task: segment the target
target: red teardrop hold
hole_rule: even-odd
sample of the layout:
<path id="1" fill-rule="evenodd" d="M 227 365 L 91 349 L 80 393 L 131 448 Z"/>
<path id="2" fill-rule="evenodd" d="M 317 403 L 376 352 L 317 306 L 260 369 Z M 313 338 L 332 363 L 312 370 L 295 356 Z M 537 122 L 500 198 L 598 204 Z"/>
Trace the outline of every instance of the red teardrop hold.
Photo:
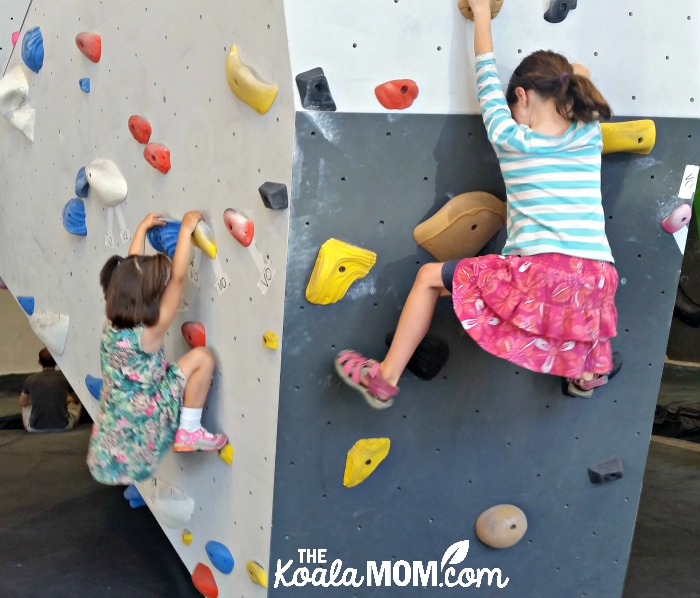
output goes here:
<path id="1" fill-rule="evenodd" d="M 181 326 L 181 331 L 186 342 L 192 348 L 206 346 L 206 333 L 204 325 L 202 322 L 188 321 Z"/>
<path id="2" fill-rule="evenodd" d="M 252 242 L 254 234 L 254 225 L 253 221 L 249 219 L 239 212 L 230 208 L 225 210 L 223 217 L 225 225 L 233 237 L 244 247 L 248 247 Z"/>
<path id="3" fill-rule="evenodd" d="M 192 574 L 192 582 L 196 589 L 206 598 L 218 598 L 219 592 L 211 569 L 202 563 L 197 563 Z"/>
<path id="4" fill-rule="evenodd" d="M 418 95 L 418 87 L 415 81 L 408 79 L 403 80 L 395 80 L 389 81 L 380 85 L 375 88 L 375 94 L 378 100 L 385 108 L 389 109 L 402 110 L 410 107 Z"/>
<path id="5" fill-rule="evenodd" d="M 149 164 L 164 174 L 168 172 L 171 168 L 170 155 L 170 150 L 166 147 L 160 144 L 154 143 L 148 143 L 144 150 L 144 157 Z"/>
<path id="6" fill-rule="evenodd" d="M 143 117 L 136 115 L 132 115 L 128 121 L 128 126 L 131 133 L 135 140 L 143 144 L 148 143 L 152 132 L 152 128 L 149 122 Z"/>
<path id="7" fill-rule="evenodd" d="M 99 34 L 88 32 L 82 32 L 77 35 L 75 39 L 76 44 L 80 51 L 90 60 L 95 63 L 100 62 L 102 46 L 101 41 L 101 37 Z"/>

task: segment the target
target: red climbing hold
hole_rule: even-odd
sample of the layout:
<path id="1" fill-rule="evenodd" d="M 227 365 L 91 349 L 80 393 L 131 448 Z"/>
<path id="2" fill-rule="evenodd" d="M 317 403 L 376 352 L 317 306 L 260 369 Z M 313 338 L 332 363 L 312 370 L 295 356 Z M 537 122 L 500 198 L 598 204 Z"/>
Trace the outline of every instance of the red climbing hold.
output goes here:
<path id="1" fill-rule="evenodd" d="M 13 47 L 15 46 L 18 40 L 20 35 L 20 31 L 16 31 L 12 33 L 11 39 Z"/>
<path id="2" fill-rule="evenodd" d="M 205 328 L 202 322 L 188 321 L 181 326 L 181 330 L 184 338 L 188 345 L 192 348 L 206 346 L 206 333 Z"/>
<path id="3" fill-rule="evenodd" d="M 170 155 L 170 150 L 166 147 L 160 144 L 154 143 L 148 143 L 144 150 L 144 157 L 149 164 L 164 174 L 168 172 L 171 168 Z"/>
<path id="4" fill-rule="evenodd" d="M 254 232 L 254 223 L 242 214 L 230 208 L 225 210 L 223 217 L 225 225 L 233 237 L 243 246 L 247 247 L 252 243 Z"/>
<path id="5" fill-rule="evenodd" d="M 131 133 L 135 140 L 143 144 L 148 143 L 152 132 L 152 128 L 149 122 L 143 117 L 136 115 L 132 115 L 128 121 L 128 126 Z"/>
<path id="6" fill-rule="evenodd" d="M 690 205 L 686 204 L 682 204 L 677 208 L 662 221 L 661 225 L 665 231 L 672 234 L 678 231 L 682 228 L 687 225 L 691 218 L 692 212 Z"/>
<path id="7" fill-rule="evenodd" d="M 192 574 L 192 582 L 196 589 L 206 598 L 218 598 L 219 592 L 211 569 L 202 563 L 197 563 Z"/>
<path id="8" fill-rule="evenodd" d="M 80 51 L 90 60 L 95 63 L 100 62 L 102 46 L 101 42 L 101 38 L 99 34 L 88 32 L 81 32 L 75 38 L 76 44 Z"/>
<path id="9" fill-rule="evenodd" d="M 411 106 L 418 94 L 418 87 L 415 81 L 408 79 L 403 80 L 395 80 L 389 81 L 380 85 L 375 88 L 375 94 L 380 103 L 387 109 L 402 110 Z"/>

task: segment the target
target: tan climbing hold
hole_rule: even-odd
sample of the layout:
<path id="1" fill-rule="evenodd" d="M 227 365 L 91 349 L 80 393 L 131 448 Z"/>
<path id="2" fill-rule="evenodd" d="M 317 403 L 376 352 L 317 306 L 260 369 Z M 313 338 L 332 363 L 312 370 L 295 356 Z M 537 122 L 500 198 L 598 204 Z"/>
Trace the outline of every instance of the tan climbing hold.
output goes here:
<path id="1" fill-rule="evenodd" d="M 231 444 L 227 444 L 219 450 L 219 456 L 229 467 L 232 463 L 234 455 L 234 451 Z"/>
<path id="2" fill-rule="evenodd" d="M 279 345 L 279 338 L 277 334 L 271 330 L 267 330 L 263 335 L 262 340 L 263 346 L 264 346 L 270 349 L 277 349 Z"/>
<path id="3" fill-rule="evenodd" d="M 344 296 L 350 286 L 354 281 L 365 277 L 376 262 L 376 253 L 366 249 L 354 246 L 331 237 L 320 247 L 316 262 L 306 290 L 306 299 L 311 303 L 324 305 L 337 302 Z"/>
<path id="4" fill-rule="evenodd" d="M 438 260 L 443 261 L 476 256 L 490 239 L 506 224 L 506 204 L 491 194 L 485 192 L 477 191 L 462 194 L 452 198 L 433 216 L 416 227 L 413 234 L 416 242 Z"/>
<path id="5" fill-rule="evenodd" d="M 618 152 L 627 152 L 645 155 L 650 153 L 654 146 L 656 138 L 656 132 L 654 120 L 641 120 L 611 123 L 601 123 L 601 127 L 603 140 L 603 154 Z"/>
<path id="6" fill-rule="evenodd" d="M 271 107 L 278 93 L 278 89 L 276 85 L 264 83 L 255 76 L 248 67 L 243 64 L 239 57 L 237 46 L 233 44 L 230 49 L 226 61 L 226 75 L 229 86 L 236 97 L 249 105 L 261 114 L 265 114 Z"/>
<path id="7" fill-rule="evenodd" d="M 458 5 L 459 9 L 464 17 L 472 21 L 474 18 L 473 12 L 468 0 L 458 0 Z M 504 0 L 491 0 L 491 19 L 495 18 L 501 10 Z"/>
<path id="8" fill-rule="evenodd" d="M 523 511 L 514 505 L 506 504 L 501 504 L 492 507 L 483 512 L 477 519 L 475 527 L 476 534 L 480 541 L 489 546 L 496 548 L 506 548 L 512 546 L 521 540 L 527 529 L 527 519 Z"/>
<path id="9" fill-rule="evenodd" d="M 192 533 L 186 528 L 182 530 L 182 541 L 185 546 L 189 546 L 193 540 L 193 536 Z"/>
<path id="10" fill-rule="evenodd" d="M 267 581 L 267 575 L 265 569 L 258 562 L 254 561 L 247 561 L 246 565 L 246 569 L 249 577 L 252 582 L 265 588 L 268 588 Z"/>
<path id="11" fill-rule="evenodd" d="M 353 487 L 361 483 L 372 474 L 379 464 L 385 459 L 389 452 L 390 448 L 390 438 L 372 438 L 358 440 L 348 452 L 347 455 L 346 464 L 343 481 L 344 486 L 349 487 Z"/>

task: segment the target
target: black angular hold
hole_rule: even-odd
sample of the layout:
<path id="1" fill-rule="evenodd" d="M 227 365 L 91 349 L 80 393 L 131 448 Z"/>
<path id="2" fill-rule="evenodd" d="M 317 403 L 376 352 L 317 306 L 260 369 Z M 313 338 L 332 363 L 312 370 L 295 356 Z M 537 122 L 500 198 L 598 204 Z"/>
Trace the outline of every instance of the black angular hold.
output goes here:
<path id="1" fill-rule="evenodd" d="M 421 379 L 426 380 L 430 380 L 436 377 L 449 358 L 449 345 L 441 338 L 435 335 L 427 334 L 418 346 L 408 363 L 407 368 L 415 375 Z M 386 337 L 386 345 L 390 346 L 394 336 L 394 332 L 389 332 Z"/>
<path id="2" fill-rule="evenodd" d="M 550 6 L 543 16 L 545 20 L 551 23 L 560 23 L 566 18 L 569 12 L 577 7 L 577 0 L 551 0 Z"/>
<path id="3" fill-rule="evenodd" d="M 614 481 L 623 477 L 623 466 L 620 457 L 615 457 L 588 469 L 588 473 L 591 483 L 598 484 Z"/>
<path id="4" fill-rule="evenodd" d="M 287 188 L 285 184 L 267 181 L 262 185 L 258 189 L 264 204 L 267 208 L 276 210 L 288 208 L 288 195 Z"/>
<path id="5" fill-rule="evenodd" d="M 321 67 L 318 67 L 311 70 L 298 74 L 295 79 L 299 90 L 302 105 L 305 109 L 323 111 L 336 111 L 336 106 L 331 93 L 328 82 Z"/>

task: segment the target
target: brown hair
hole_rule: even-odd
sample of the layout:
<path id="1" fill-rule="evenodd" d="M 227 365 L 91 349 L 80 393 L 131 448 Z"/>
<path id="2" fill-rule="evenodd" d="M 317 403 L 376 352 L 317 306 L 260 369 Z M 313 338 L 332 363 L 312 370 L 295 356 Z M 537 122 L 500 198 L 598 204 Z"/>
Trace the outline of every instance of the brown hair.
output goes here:
<path id="1" fill-rule="evenodd" d="M 39 355 L 39 362 L 42 367 L 55 367 L 56 363 L 53 357 L 49 351 L 46 347 L 45 347 L 40 350 Z"/>
<path id="2" fill-rule="evenodd" d="M 540 50 L 526 57 L 515 70 L 510 80 L 506 94 L 507 102 L 511 105 L 517 103 L 516 88 L 521 87 L 527 91 L 532 89 L 545 99 L 554 98 L 558 113 L 568 119 L 586 122 L 591 122 L 601 117 L 607 119 L 612 116 L 612 110 L 600 92 L 586 76 L 574 74 L 572 66 L 565 57 L 555 52 Z"/>
<path id="3" fill-rule="evenodd" d="M 132 328 L 140 323 L 150 327 L 158 321 L 161 296 L 169 279 L 170 265 L 169 258 L 161 253 L 151 256 L 136 255 L 125 258 L 115 255 L 108 259 L 100 273 L 100 282 L 106 299 L 106 315 L 115 328 Z"/>

